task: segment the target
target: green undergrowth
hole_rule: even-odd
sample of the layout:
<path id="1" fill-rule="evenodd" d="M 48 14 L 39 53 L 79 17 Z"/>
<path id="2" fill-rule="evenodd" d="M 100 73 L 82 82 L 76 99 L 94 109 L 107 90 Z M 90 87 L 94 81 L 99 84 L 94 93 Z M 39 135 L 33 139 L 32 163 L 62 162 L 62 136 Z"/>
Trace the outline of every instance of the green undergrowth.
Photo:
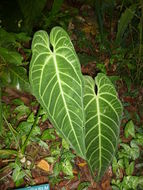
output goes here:
<path id="1" fill-rule="evenodd" d="M 113 177 L 111 182 L 113 190 L 122 190 L 126 189 L 141 190 L 143 189 L 143 183 L 142 170 L 143 166 L 142 162 L 143 150 L 143 126 L 139 127 L 134 124 L 133 120 L 130 119 L 124 124 L 123 133 L 121 136 L 118 150 L 115 157 L 114 157 L 112 165 Z M 126 109 L 125 119 L 127 120 L 130 114 Z"/>
<path id="2" fill-rule="evenodd" d="M 36 170 L 37 166 L 36 161 L 43 159 L 54 169 L 48 171 L 47 175 L 49 179 L 49 183 L 54 185 L 63 179 L 73 179 L 73 174 L 72 172 L 73 168 L 75 155 L 71 151 L 66 141 L 58 136 L 53 128 L 47 121 L 47 116 L 45 112 L 41 109 L 38 115 L 35 113 L 38 105 L 35 101 L 31 102 L 29 106 L 25 105 L 24 102 L 18 98 L 12 100 L 11 105 L 4 103 L 2 104 L 3 108 L 4 128 L 3 132 L 0 137 L 0 143 L 1 141 L 0 150 L 0 157 L 2 164 L 0 171 L 1 176 L 0 180 L 0 184 L 4 183 L 7 179 L 7 171 L 11 171 L 11 176 L 14 182 L 16 187 L 18 187 L 24 184 L 24 181 L 27 181 L 27 185 L 34 185 L 35 183 L 32 176 L 32 171 Z M 41 150 L 41 153 L 38 151 Z M 59 174 L 62 172 L 62 175 Z M 49 125 L 50 127 L 46 126 Z"/>

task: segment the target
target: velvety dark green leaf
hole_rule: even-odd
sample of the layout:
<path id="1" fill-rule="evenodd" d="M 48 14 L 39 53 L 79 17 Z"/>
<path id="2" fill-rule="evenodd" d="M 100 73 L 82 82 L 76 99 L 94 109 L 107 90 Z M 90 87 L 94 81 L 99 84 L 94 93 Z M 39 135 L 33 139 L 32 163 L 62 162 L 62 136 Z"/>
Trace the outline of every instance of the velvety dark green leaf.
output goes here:
<path id="1" fill-rule="evenodd" d="M 90 76 L 85 76 L 85 88 L 84 103 L 86 119 L 85 132 L 85 136 L 86 152 L 87 160 L 91 170 L 92 174 L 96 171 L 98 181 L 103 175 L 110 163 L 116 150 L 120 128 L 120 122 L 122 114 L 122 107 L 121 103 L 118 98 L 116 91 L 113 85 L 106 75 L 99 73 L 95 79 L 95 82 Z"/>
<path id="2" fill-rule="evenodd" d="M 53 125 L 58 131 L 70 144 L 75 150 L 77 154 L 84 158 L 85 158 L 85 153 L 84 130 L 84 121 L 83 98 L 83 80 L 80 67 L 79 61 L 76 54 L 73 46 L 67 33 L 60 27 L 56 27 L 51 30 L 50 39 L 48 35 L 45 31 L 38 31 L 34 36 L 32 44 L 32 59 L 30 65 L 30 81 L 33 93 L 48 114 L 48 118 L 49 118 Z"/>

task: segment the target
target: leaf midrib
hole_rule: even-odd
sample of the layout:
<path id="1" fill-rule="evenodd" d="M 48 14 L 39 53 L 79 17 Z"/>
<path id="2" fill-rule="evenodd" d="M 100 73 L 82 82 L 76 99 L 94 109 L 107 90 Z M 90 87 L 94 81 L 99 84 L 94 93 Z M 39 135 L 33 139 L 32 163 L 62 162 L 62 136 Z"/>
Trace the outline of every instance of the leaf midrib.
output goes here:
<path id="1" fill-rule="evenodd" d="M 69 119 L 70 124 L 72 128 L 72 130 L 76 140 L 78 146 L 83 158 L 85 157 L 82 151 L 76 135 L 75 132 L 75 130 L 74 130 L 72 122 L 70 116 L 68 108 L 66 102 L 62 88 L 61 82 L 59 81 L 61 81 L 57 65 L 56 56 L 54 52 L 53 53 L 53 57 L 55 69 L 56 70 L 57 80 L 58 81 L 61 94 L 61 96 L 63 100 L 64 105 L 67 113 L 67 115 Z"/>
<path id="2" fill-rule="evenodd" d="M 101 168 L 102 167 L 101 164 L 102 166 L 101 159 L 101 127 L 100 123 L 101 125 L 100 118 L 100 110 L 99 99 L 98 95 L 95 95 L 96 102 L 97 108 L 98 123 L 99 127 L 98 130 L 99 128 L 99 136 L 98 134 L 99 142 L 99 164 L 98 177 L 100 176 Z"/>

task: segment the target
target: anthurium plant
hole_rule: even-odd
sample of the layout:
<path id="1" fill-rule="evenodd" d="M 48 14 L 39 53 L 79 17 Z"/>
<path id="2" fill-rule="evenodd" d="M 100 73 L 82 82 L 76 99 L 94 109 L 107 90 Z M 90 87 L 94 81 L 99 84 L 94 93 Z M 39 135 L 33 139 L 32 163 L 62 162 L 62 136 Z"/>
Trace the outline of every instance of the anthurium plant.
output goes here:
<path id="1" fill-rule="evenodd" d="M 81 72 L 79 60 L 69 36 L 61 27 L 54 27 L 49 36 L 46 31 L 39 31 L 35 33 L 32 43 L 32 57 L 30 65 L 30 82 L 33 94 L 47 113 L 50 121 L 59 133 L 71 146 L 75 150 L 76 154 L 86 160 L 94 177 L 96 172 L 96 179 L 97 181 L 101 179 L 111 162 L 117 148 L 121 117 L 122 117 L 122 106 L 120 101 L 118 98 L 115 88 L 110 80 L 105 74 L 99 73 L 94 80 L 89 76 L 83 76 Z M 97 90 L 95 92 L 95 86 Z"/>

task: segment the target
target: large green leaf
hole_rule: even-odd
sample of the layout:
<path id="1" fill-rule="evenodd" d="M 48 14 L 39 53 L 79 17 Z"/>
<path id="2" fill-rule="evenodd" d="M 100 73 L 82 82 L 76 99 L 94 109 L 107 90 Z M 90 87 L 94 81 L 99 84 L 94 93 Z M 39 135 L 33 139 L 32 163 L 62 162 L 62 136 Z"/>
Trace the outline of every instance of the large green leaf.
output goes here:
<path id="1" fill-rule="evenodd" d="M 44 31 L 38 31 L 34 36 L 32 44 L 32 59 L 30 65 L 30 81 L 33 93 L 39 101 L 48 114 L 50 120 L 55 127 L 60 133 L 71 145 L 75 150 L 77 154 L 84 158 L 85 156 L 84 128 L 84 122 L 83 99 L 83 85 L 82 78 L 79 61 L 76 55 L 75 51 L 68 35 L 61 27 L 56 27 L 51 30 L 50 36 L 50 40 L 48 34 Z"/>
<path id="2" fill-rule="evenodd" d="M 95 79 L 95 82 L 90 76 L 85 76 L 85 87 L 84 104 L 86 117 L 85 132 L 86 155 L 89 166 L 93 176 L 96 170 L 97 180 L 98 180 L 102 177 L 106 169 L 109 165 L 115 152 L 117 146 L 119 133 L 120 128 L 119 127 L 122 114 L 122 107 L 117 95 L 116 91 L 113 85 L 109 79 L 105 75 L 100 73 Z"/>

